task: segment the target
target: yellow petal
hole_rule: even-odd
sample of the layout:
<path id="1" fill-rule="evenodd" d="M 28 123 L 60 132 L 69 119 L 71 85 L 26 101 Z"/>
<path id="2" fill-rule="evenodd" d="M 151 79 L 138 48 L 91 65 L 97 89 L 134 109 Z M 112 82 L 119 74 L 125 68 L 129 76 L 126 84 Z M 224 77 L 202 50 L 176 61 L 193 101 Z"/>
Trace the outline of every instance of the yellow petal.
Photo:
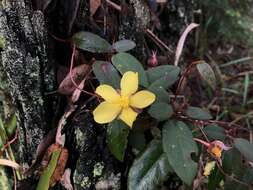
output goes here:
<path id="1" fill-rule="evenodd" d="M 136 72 L 129 71 L 125 73 L 124 74 L 121 80 L 121 95 L 124 96 L 128 96 L 135 93 L 138 89 L 138 73 Z"/>
<path id="2" fill-rule="evenodd" d="M 120 96 L 115 89 L 108 85 L 101 85 L 97 87 L 95 93 L 96 91 L 96 94 L 100 95 L 102 98 L 108 102 L 112 102 L 110 103 L 117 101 L 120 97 Z"/>
<path id="3" fill-rule="evenodd" d="M 126 108 L 124 109 L 123 109 L 119 117 L 122 121 L 123 121 L 130 127 L 132 127 L 134 121 L 135 121 L 138 114 L 139 113 L 137 113 L 130 108 Z"/>
<path id="4" fill-rule="evenodd" d="M 151 92 L 146 90 L 141 90 L 143 91 L 140 91 L 130 97 L 130 106 L 137 108 L 141 108 L 140 109 L 144 108 L 148 106 L 154 102 L 156 97 L 154 96 L 156 95 Z"/>
<path id="5" fill-rule="evenodd" d="M 105 101 L 103 102 L 97 106 L 97 107 L 93 112 L 94 120 L 98 123 L 102 124 L 111 122 L 113 120 L 117 117 L 121 110 L 121 109 L 120 105 L 116 104 L 113 104 Z"/>

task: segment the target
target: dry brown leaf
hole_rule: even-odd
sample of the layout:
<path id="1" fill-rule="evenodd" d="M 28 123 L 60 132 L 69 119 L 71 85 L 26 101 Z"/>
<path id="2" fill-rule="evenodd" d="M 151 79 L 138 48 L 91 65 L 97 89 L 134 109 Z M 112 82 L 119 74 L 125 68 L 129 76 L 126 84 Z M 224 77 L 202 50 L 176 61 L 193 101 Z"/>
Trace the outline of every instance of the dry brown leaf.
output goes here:
<path id="1" fill-rule="evenodd" d="M 64 169 L 66 165 L 68 158 L 68 150 L 60 145 L 56 143 L 54 144 L 53 144 L 48 148 L 46 153 L 45 154 L 41 163 L 42 169 L 42 171 L 47 167 L 51 158 L 52 153 L 56 151 L 61 151 L 59 158 L 57 162 L 57 165 L 55 169 L 53 174 L 50 179 L 50 187 L 54 186 L 61 178 L 64 172 Z"/>
<path id="2" fill-rule="evenodd" d="M 74 81 L 78 86 L 84 78 L 86 76 L 90 69 L 90 66 L 85 64 L 83 64 L 78 66 L 74 68 L 73 67 L 72 73 L 69 72 L 65 78 L 63 80 L 60 85 L 58 89 L 58 92 L 65 95 L 71 95 L 74 91 L 76 88 L 75 83 L 74 85 L 71 79 L 71 73 Z"/>
<path id="3" fill-rule="evenodd" d="M 58 160 L 57 165 L 53 174 L 50 179 L 50 187 L 54 186 L 62 177 L 64 173 L 64 171 L 68 158 L 68 150 L 66 148 L 62 148 L 60 156 Z"/>
<path id="4" fill-rule="evenodd" d="M 63 128 L 66 123 L 66 120 L 71 114 L 72 113 L 75 111 L 76 107 L 77 106 L 71 105 L 67 108 L 67 109 L 64 114 L 61 118 L 58 124 L 55 140 L 56 143 L 60 145 L 64 146 L 65 142 L 65 139 L 64 136 L 65 138 L 64 134 L 63 136 L 61 132 Z"/>
<path id="5" fill-rule="evenodd" d="M 178 42 L 176 50 L 175 60 L 174 65 L 177 66 L 179 61 L 179 59 L 181 55 L 185 41 L 186 38 L 189 32 L 195 28 L 199 26 L 199 25 L 195 23 L 192 23 L 188 26 L 187 27 L 181 36 Z"/>
<path id="6" fill-rule="evenodd" d="M 101 0 L 90 0 L 90 16 L 92 17 L 96 12 L 101 5 Z"/>
<path id="7" fill-rule="evenodd" d="M 15 169 L 19 169 L 20 167 L 20 165 L 13 161 L 5 159 L 0 159 L 0 165 L 4 166 L 8 166 L 14 168 Z"/>

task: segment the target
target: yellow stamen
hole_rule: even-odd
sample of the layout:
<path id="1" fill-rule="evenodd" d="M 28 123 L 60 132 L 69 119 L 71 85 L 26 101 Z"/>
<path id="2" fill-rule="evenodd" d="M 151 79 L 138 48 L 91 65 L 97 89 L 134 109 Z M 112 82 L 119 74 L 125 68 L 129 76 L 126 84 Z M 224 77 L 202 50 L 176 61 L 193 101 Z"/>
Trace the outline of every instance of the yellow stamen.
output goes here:
<path id="1" fill-rule="evenodd" d="M 122 108 L 128 108 L 129 106 L 129 97 L 125 96 L 121 96 L 119 100 L 119 103 Z"/>

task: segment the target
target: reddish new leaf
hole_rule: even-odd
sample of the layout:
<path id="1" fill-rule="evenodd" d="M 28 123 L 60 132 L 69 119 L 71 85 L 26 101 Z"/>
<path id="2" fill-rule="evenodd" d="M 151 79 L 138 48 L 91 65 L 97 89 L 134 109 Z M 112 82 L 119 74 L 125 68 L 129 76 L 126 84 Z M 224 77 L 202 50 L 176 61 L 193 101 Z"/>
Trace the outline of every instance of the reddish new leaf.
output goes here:
<path id="1" fill-rule="evenodd" d="M 90 66 L 85 64 L 83 64 L 78 66 L 74 68 L 73 68 L 72 72 L 69 72 L 62 82 L 61 83 L 58 89 L 58 92 L 65 95 L 71 95 L 74 91 L 77 88 L 71 79 L 71 73 L 72 75 L 73 79 L 76 84 L 79 85 L 84 78 L 86 76 L 90 69 Z"/>
<path id="2" fill-rule="evenodd" d="M 85 83 L 85 79 L 83 80 L 82 81 L 79 85 L 78 88 L 75 89 L 72 95 L 71 99 L 72 103 L 74 103 L 78 100 L 80 96 L 82 91 L 79 89 L 83 89 Z"/>

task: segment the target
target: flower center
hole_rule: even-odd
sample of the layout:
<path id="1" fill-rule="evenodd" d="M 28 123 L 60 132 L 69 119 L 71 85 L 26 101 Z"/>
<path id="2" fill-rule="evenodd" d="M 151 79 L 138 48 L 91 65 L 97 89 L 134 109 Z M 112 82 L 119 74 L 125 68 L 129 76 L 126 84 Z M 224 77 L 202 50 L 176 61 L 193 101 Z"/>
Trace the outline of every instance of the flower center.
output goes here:
<path id="1" fill-rule="evenodd" d="M 130 107 L 129 106 L 129 97 L 125 96 L 121 96 L 119 102 L 120 106 L 124 108 Z"/>
<path id="2" fill-rule="evenodd" d="M 222 149 L 218 146 L 216 144 L 211 150 L 211 151 L 216 157 L 220 158 L 221 156 Z"/>

